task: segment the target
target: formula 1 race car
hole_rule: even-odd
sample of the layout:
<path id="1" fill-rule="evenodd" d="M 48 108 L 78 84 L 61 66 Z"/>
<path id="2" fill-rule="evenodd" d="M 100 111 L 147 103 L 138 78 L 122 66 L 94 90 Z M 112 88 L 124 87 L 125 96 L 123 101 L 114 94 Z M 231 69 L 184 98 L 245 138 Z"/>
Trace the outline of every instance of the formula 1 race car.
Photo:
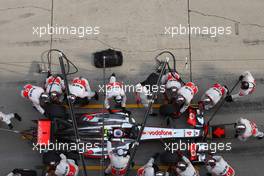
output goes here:
<path id="1" fill-rule="evenodd" d="M 106 143 L 110 137 L 112 144 L 115 149 L 122 148 L 128 150 L 131 145 L 135 142 L 137 137 L 138 137 L 141 125 L 137 124 L 133 118 L 132 118 L 126 113 L 117 110 L 114 114 L 110 114 L 106 112 L 92 113 L 76 114 L 76 116 L 78 127 L 78 132 L 81 140 L 80 143 L 86 143 L 89 147 L 83 152 L 85 156 L 93 158 L 98 158 L 107 155 Z M 44 145 L 48 145 L 48 143 L 53 141 L 67 143 L 71 143 L 75 142 L 74 130 L 70 119 L 53 118 L 52 122 L 46 119 L 38 121 L 38 142 Z M 145 127 L 141 137 L 141 141 L 150 140 L 170 139 L 181 138 L 202 138 L 204 134 L 202 129 L 189 128 L 183 129 L 179 129 L 156 127 Z M 46 134 L 52 134 L 49 139 Z"/>

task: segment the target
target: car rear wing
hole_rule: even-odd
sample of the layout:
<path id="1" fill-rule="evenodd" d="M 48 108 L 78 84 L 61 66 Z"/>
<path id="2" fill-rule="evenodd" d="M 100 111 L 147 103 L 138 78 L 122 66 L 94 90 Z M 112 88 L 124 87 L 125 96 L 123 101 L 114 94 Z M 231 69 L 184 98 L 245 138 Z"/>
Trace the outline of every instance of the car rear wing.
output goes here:
<path id="1" fill-rule="evenodd" d="M 51 139 L 51 120 L 45 119 L 40 119 L 39 121 L 38 119 L 38 123 L 37 138 L 37 143 L 40 145 L 48 145 L 50 143 Z"/>

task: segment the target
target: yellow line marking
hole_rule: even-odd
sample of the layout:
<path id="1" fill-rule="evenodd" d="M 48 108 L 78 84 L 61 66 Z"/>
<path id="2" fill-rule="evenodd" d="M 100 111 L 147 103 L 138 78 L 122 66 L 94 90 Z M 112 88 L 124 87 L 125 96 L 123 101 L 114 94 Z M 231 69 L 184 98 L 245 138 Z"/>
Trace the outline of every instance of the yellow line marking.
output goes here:
<path id="1" fill-rule="evenodd" d="M 86 170 L 91 171 L 97 171 L 102 169 L 102 166 L 85 166 Z M 137 170 L 143 166 L 137 165 L 136 165 L 131 169 L 133 170 Z M 169 166 L 160 166 L 158 167 L 162 170 L 167 170 Z M 83 167 L 80 167 L 81 170 L 83 170 Z"/>
<path id="2" fill-rule="evenodd" d="M 101 104 L 90 104 L 86 105 L 79 108 L 90 109 L 99 109 L 103 108 L 103 105 Z M 145 107 L 141 104 L 127 104 L 126 107 L 127 108 L 135 109 L 138 108 L 143 108 Z M 162 105 L 160 104 L 153 104 L 152 107 L 156 109 L 157 109 Z"/>
<path id="3" fill-rule="evenodd" d="M 103 105 L 101 104 L 90 104 L 86 105 L 79 108 L 88 109 L 102 109 L 103 107 Z M 145 107 L 141 104 L 128 104 L 127 103 L 126 108 L 134 109 L 143 108 Z M 159 109 L 162 104 L 154 104 L 151 106 L 155 109 Z M 197 108 L 197 104 L 192 104 L 189 106 L 191 106 L 195 108 Z"/>

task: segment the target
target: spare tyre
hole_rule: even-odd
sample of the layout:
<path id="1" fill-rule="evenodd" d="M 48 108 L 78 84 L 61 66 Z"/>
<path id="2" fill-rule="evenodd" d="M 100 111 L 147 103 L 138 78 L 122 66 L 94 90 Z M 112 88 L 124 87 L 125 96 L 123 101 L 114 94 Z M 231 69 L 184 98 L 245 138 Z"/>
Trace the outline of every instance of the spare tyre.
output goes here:
<path id="1" fill-rule="evenodd" d="M 123 62 L 123 56 L 121 51 L 117 51 L 112 49 L 108 49 L 106 50 L 102 50 L 104 51 L 97 52 L 93 54 L 94 56 L 94 63 L 95 67 L 99 68 L 103 68 L 104 66 L 104 58 L 105 60 L 105 66 L 106 68 L 109 67 L 121 66 Z"/>

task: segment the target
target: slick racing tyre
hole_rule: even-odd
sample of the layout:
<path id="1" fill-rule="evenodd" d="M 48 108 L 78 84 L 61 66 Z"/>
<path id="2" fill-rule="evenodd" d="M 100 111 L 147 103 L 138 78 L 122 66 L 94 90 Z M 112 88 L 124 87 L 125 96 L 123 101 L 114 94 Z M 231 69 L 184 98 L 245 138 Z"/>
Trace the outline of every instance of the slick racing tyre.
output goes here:
<path id="1" fill-rule="evenodd" d="M 68 118 L 67 111 L 65 107 L 61 105 L 51 104 L 47 104 L 45 107 L 45 112 L 48 118 L 52 119 L 55 118 L 66 118 L 64 119 Z"/>
<path id="2" fill-rule="evenodd" d="M 176 152 L 172 153 L 171 151 L 166 151 L 160 154 L 160 162 L 163 164 L 170 165 L 174 165 L 178 163 L 179 159 L 179 157 L 177 153 Z"/>
<path id="3" fill-rule="evenodd" d="M 171 104 L 164 104 L 166 105 L 161 105 L 160 110 L 159 108 L 160 115 L 165 116 L 170 116 L 176 111 L 174 106 Z"/>
<path id="4" fill-rule="evenodd" d="M 103 68 L 104 66 L 104 58 L 105 60 L 105 66 L 106 68 L 110 67 L 121 66 L 123 62 L 123 56 L 121 52 L 115 50 L 110 49 L 106 50 L 94 53 L 94 63 L 95 67 L 99 68 Z"/>

